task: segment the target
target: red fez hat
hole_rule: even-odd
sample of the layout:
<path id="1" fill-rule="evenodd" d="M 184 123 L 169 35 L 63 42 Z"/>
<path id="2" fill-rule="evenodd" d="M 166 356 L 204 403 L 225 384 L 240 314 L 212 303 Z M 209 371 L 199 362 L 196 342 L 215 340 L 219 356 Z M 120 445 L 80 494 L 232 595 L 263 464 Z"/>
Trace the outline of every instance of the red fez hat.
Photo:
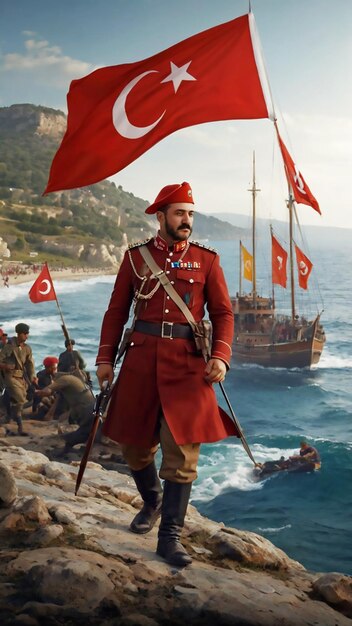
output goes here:
<path id="1" fill-rule="evenodd" d="M 58 358 L 53 356 L 49 356 L 45 358 L 44 357 L 43 364 L 46 367 L 54 366 L 52 365 L 58 364 Z"/>
<path id="2" fill-rule="evenodd" d="M 173 203 L 190 203 L 194 204 L 191 187 L 186 181 L 181 184 L 174 184 L 163 187 L 157 196 L 153 204 L 150 205 L 145 211 L 145 213 L 150 214 L 154 214 L 164 206 Z"/>

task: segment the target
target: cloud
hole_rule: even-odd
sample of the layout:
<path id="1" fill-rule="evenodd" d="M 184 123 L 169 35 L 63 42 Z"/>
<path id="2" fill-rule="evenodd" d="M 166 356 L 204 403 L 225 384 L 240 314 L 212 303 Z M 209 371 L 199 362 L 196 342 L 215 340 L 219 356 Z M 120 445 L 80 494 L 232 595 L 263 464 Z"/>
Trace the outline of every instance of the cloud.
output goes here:
<path id="1" fill-rule="evenodd" d="M 73 58 L 63 54 L 60 46 L 52 46 L 48 41 L 37 38 L 35 33 L 28 31 L 22 32 L 27 38 L 24 43 L 25 50 L 24 53 L 8 53 L 3 55 L 0 70 L 3 72 L 16 72 L 31 75 L 36 82 L 54 85 L 60 88 L 67 86 L 68 80 L 79 78 L 92 71 L 95 67 L 89 63 L 79 60 Z"/>

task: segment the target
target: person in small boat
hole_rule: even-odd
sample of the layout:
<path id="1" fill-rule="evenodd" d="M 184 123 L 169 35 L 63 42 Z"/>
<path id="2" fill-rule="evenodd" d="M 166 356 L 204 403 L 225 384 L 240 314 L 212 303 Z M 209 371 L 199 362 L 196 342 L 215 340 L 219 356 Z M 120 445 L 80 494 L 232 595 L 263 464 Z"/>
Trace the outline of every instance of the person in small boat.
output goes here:
<path id="1" fill-rule="evenodd" d="M 300 450 L 299 455 L 294 455 L 288 458 L 290 461 L 302 463 L 314 463 L 315 469 L 319 469 L 321 465 L 321 459 L 319 454 L 316 448 L 310 445 L 303 439 L 300 443 Z"/>

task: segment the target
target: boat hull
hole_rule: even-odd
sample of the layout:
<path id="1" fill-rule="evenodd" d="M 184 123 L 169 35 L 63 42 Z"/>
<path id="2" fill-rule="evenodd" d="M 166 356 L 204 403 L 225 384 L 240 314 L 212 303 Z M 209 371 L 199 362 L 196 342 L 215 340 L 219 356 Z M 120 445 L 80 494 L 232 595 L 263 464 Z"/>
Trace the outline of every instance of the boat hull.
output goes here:
<path id="1" fill-rule="evenodd" d="M 296 368 L 308 368 L 318 363 L 323 350 L 324 341 L 314 336 L 312 339 L 279 343 L 258 344 L 250 342 L 252 338 L 248 337 L 245 341 L 235 340 L 233 346 L 233 360 L 240 363 L 255 364 L 265 367 Z"/>

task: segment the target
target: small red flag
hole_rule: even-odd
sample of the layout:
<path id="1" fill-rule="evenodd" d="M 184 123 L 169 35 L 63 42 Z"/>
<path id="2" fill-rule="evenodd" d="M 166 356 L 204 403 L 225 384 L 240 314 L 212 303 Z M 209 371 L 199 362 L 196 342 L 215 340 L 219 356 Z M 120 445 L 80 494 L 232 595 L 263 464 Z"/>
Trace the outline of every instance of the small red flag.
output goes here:
<path id="1" fill-rule="evenodd" d="M 308 280 L 313 267 L 312 263 L 304 253 L 299 249 L 297 245 L 295 245 L 295 249 L 299 281 L 299 286 L 304 289 L 308 289 Z"/>
<path id="2" fill-rule="evenodd" d="M 320 214 L 321 214 L 319 205 L 309 188 L 289 153 L 277 130 L 277 132 L 281 151 L 285 167 L 287 177 L 291 186 L 294 198 L 297 203 L 302 203 L 310 206 Z"/>
<path id="3" fill-rule="evenodd" d="M 101 68 L 81 79 L 72 81 L 67 98 L 68 106 L 67 131 L 53 160 L 45 193 L 89 185 L 117 173 L 165 137 L 182 128 L 217 120 L 270 118 L 274 117 L 260 51 L 260 45 L 256 34 L 254 18 L 251 13 L 192 36 L 149 58 L 138 62 Z"/>
<path id="4" fill-rule="evenodd" d="M 44 264 L 40 274 L 33 284 L 29 292 L 29 298 L 33 303 L 37 303 L 46 301 L 57 300 L 56 295 L 54 287 L 47 264 Z"/>
<path id="5" fill-rule="evenodd" d="M 287 278 L 287 273 L 286 269 L 287 261 L 288 254 L 282 247 L 274 236 L 272 234 L 272 282 L 286 288 Z"/>

